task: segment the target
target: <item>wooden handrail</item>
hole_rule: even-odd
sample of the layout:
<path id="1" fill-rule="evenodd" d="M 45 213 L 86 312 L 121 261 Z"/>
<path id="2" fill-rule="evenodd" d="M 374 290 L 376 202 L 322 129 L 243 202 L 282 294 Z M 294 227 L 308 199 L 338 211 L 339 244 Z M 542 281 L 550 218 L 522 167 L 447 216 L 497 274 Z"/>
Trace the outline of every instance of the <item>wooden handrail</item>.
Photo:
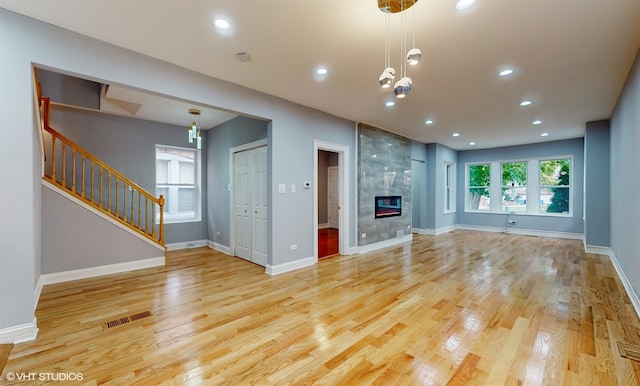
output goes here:
<path id="1" fill-rule="evenodd" d="M 115 219 L 127 227 L 159 244 L 164 247 L 164 232 L 163 215 L 165 200 L 163 196 L 156 197 L 54 129 L 49 125 L 50 113 L 50 100 L 46 97 L 40 97 L 40 103 L 43 110 L 43 130 L 51 135 L 51 150 L 48 154 L 45 145 L 45 168 L 44 179 L 69 192 L 85 203 Z M 56 154 L 56 141 L 60 142 L 59 149 L 61 154 Z M 69 156 L 71 164 L 70 171 L 67 163 Z M 86 179 L 87 169 L 91 177 Z M 158 213 L 158 224 L 156 224 L 156 213 Z M 78 162 L 81 172 L 77 170 Z M 96 185 L 96 176 L 99 180 Z M 57 171 L 57 165 L 61 170 Z"/>

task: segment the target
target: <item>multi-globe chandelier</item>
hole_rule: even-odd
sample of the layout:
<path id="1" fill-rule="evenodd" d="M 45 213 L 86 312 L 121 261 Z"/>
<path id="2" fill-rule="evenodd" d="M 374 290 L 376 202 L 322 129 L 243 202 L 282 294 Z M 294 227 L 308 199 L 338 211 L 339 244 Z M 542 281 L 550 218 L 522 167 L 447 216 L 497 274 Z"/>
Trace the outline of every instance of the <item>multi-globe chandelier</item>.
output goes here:
<path id="1" fill-rule="evenodd" d="M 415 7 L 413 13 L 413 44 L 411 49 L 407 52 L 406 36 L 407 24 L 407 16 L 405 11 L 417 3 L 418 0 L 377 0 L 379 9 L 385 13 L 385 63 L 383 71 L 379 78 L 379 83 L 382 88 L 390 88 L 394 81 L 396 76 L 396 70 L 391 65 L 391 43 L 390 35 L 391 13 L 400 13 L 401 28 L 400 41 L 400 48 L 401 56 L 399 77 L 401 78 L 393 85 L 393 91 L 397 98 L 403 98 L 412 90 L 412 79 L 406 75 L 407 65 L 414 65 L 418 63 L 422 56 L 421 50 L 415 47 Z"/>

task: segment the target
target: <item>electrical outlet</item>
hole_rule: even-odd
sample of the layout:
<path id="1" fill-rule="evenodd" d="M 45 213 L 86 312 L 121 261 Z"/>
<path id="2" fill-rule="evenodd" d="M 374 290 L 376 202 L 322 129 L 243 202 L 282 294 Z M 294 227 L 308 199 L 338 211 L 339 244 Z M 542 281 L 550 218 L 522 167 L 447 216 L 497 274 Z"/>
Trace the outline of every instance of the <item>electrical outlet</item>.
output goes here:
<path id="1" fill-rule="evenodd" d="M 290 250 L 297 250 L 298 247 L 297 244 L 294 244 L 290 245 Z"/>
<path id="2" fill-rule="evenodd" d="M 361 238 L 364 239 L 366 238 L 366 233 L 362 233 Z"/>

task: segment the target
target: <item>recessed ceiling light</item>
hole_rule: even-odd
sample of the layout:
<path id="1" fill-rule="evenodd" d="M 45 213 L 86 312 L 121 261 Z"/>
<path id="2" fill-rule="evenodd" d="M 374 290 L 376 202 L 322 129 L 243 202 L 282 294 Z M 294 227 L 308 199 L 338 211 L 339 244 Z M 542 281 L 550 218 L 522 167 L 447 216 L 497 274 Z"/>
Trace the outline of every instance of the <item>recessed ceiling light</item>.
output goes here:
<path id="1" fill-rule="evenodd" d="M 317 68 L 315 72 L 318 75 L 324 75 L 328 74 L 328 70 L 326 68 L 322 67 L 318 68 Z"/>
<path id="2" fill-rule="evenodd" d="M 475 2 L 475 0 L 460 0 L 456 3 L 455 8 L 458 10 L 463 10 L 468 8 L 472 6 Z"/>
<path id="3" fill-rule="evenodd" d="M 531 123 L 534 125 L 538 125 L 542 124 L 542 121 L 540 120 L 536 120 Z"/>
<path id="4" fill-rule="evenodd" d="M 513 74 L 514 70 L 512 69 L 506 69 L 499 72 L 499 76 L 503 77 L 508 76 Z"/>
<path id="5" fill-rule="evenodd" d="M 394 106 L 395 104 L 395 102 L 393 101 L 389 101 L 385 103 L 385 106 L 390 107 Z"/>
<path id="6" fill-rule="evenodd" d="M 477 143 L 474 142 L 470 142 L 469 145 L 471 146 L 473 146 Z"/>
<path id="7" fill-rule="evenodd" d="M 543 133 L 541 133 L 542 138 L 543 137 L 545 137 L 549 136 L 549 133 L 545 132 Z"/>
<path id="8" fill-rule="evenodd" d="M 459 137 L 460 135 L 460 134 L 456 132 L 451 135 L 454 137 Z"/>
<path id="9" fill-rule="evenodd" d="M 426 120 L 425 123 L 427 125 L 431 125 L 435 122 L 432 120 Z"/>
<path id="10" fill-rule="evenodd" d="M 214 22 L 215 27 L 219 29 L 225 30 L 229 28 L 230 27 L 230 23 L 227 20 L 223 19 L 216 19 Z"/>
<path id="11" fill-rule="evenodd" d="M 520 106 L 528 106 L 532 104 L 532 101 L 528 100 L 523 100 L 520 104 Z"/>

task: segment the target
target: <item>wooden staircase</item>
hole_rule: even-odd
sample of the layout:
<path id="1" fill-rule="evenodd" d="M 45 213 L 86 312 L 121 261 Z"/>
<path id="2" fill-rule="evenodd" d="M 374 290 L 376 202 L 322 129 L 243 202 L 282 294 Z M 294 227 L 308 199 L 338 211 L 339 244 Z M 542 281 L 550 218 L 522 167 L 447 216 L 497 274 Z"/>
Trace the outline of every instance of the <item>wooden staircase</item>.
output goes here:
<path id="1" fill-rule="evenodd" d="M 44 156 L 44 174 L 43 179 L 69 193 L 79 200 L 122 224 L 131 230 L 143 236 L 164 247 L 164 224 L 163 213 L 165 201 L 163 196 L 156 197 L 52 128 L 49 123 L 50 113 L 50 98 L 39 96 L 42 121 L 42 128 Z"/>

